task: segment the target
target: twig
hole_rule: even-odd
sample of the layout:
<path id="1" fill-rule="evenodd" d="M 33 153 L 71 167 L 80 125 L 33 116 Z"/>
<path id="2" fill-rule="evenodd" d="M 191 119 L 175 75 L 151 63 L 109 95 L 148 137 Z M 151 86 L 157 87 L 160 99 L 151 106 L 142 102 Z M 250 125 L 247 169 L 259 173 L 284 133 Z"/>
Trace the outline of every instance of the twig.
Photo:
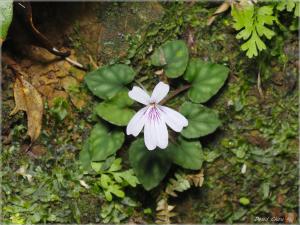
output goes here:
<path id="1" fill-rule="evenodd" d="M 69 58 L 69 57 L 65 57 L 67 58 L 63 58 L 72 65 L 76 67 L 85 71 L 87 71 L 87 70 L 83 65 L 76 61 Z"/>
<path id="2" fill-rule="evenodd" d="M 189 84 L 187 85 L 185 85 L 175 90 L 168 96 L 159 103 L 162 104 L 162 105 L 166 103 L 168 101 L 176 96 L 182 92 L 190 88 L 192 86 Z"/>
<path id="3" fill-rule="evenodd" d="M 91 55 L 88 55 L 89 60 L 92 65 L 95 69 L 98 69 L 99 68 L 99 64 L 98 66 L 95 61 L 93 59 Z"/>
<path id="4" fill-rule="evenodd" d="M 259 93 L 262 98 L 264 98 L 264 96 L 261 84 L 261 79 L 260 70 L 258 73 L 257 82 L 257 86 Z"/>

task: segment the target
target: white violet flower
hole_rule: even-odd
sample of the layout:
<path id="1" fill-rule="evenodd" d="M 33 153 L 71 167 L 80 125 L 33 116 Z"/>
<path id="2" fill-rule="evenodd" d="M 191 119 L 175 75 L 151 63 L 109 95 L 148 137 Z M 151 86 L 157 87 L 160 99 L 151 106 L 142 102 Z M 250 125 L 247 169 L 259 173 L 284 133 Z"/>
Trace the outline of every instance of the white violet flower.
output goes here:
<path id="1" fill-rule="evenodd" d="M 148 150 L 153 150 L 157 147 L 164 149 L 168 146 L 168 134 L 167 125 L 173 130 L 177 132 L 181 132 L 183 128 L 188 125 L 188 121 L 183 115 L 170 108 L 158 104 L 164 98 L 165 98 L 169 91 L 169 85 L 162 82 L 159 82 L 155 87 L 152 93 L 151 97 L 142 89 L 140 87 L 134 86 L 132 90 L 129 93 L 129 97 L 136 101 L 145 105 L 147 105 L 137 112 L 132 118 L 128 124 L 126 131 L 128 136 L 131 134 L 136 137 L 141 131 L 144 126 L 144 141 L 146 146 Z"/>

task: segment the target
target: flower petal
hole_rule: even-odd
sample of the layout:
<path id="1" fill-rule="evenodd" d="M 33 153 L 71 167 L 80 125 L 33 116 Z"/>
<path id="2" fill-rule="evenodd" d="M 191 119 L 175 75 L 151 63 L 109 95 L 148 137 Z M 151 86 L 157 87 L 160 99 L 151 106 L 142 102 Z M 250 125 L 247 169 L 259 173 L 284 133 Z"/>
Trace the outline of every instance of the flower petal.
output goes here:
<path id="1" fill-rule="evenodd" d="M 188 126 L 188 121 L 183 115 L 176 111 L 168 107 L 162 106 L 158 106 L 158 107 L 160 110 L 164 120 L 168 126 L 172 129 L 177 132 L 181 132 L 183 128 L 184 127 Z"/>
<path id="2" fill-rule="evenodd" d="M 157 108 L 153 107 L 149 107 L 148 112 L 147 110 L 145 120 L 144 138 L 145 144 L 148 149 L 151 150 L 155 149 L 157 146 L 162 149 L 165 149 L 168 145 L 168 132 L 166 124 L 164 120 L 163 119 L 162 115 L 160 115 L 161 111 Z"/>
<path id="3" fill-rule="evenodd" d="M 130 90 L 128 94 L 130 98 L 136 101 L 145 105 L 148 105 L 150 101 L 150 96 L 142 89 L 140 87 L 134 86 L 131 91 Z"/>
<path id="4" fill-rule="evenodd" d="M 146 146 L 148 150 L 154 150 L 156 147 L 156 142 L 155 129 L 154 131 L 150 120 L 146 120 L 145 124 L 144 133 L 144 141 Z"/>
<path id="5" fill-rule="evenodd" d="M 141 131 L 143 128 L 145 123 L 146 117 L 145 119 L 146 112 L 148 108 L 149 107 L 145 107 L 140 110 L 132 117 L 127 126 L 126 131 L 127 135 L 129 135 L 131 134 L 136 137 Z"/>
<path id="6" fill-rule="evenodd" d="M 165 98 L 169 91 L 169 85 L 162 82 L 159 82 L 155 87 L 152 93 L 150 101 L 151 102 L 159 103 L 163 98 Z"/>
<path id="7" fill-rule="evenodd" d="M 168 145 L 168 132 L 167 127 L 165 121 L 161 118 L 154 124 L 155 128 L 156 138 L 157 142 L 156 142 L 158 147 L 162 149 L 165 149 Z"/>

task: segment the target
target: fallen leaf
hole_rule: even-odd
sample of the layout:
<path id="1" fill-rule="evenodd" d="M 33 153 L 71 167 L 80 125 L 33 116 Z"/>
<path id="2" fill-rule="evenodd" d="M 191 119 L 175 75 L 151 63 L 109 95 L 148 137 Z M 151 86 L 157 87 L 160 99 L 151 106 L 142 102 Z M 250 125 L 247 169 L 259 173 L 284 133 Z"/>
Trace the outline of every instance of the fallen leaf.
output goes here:
<path id="1" fill-rule="evenodd" d="M 272 217 L 275 217 L 280 218 L 278 217 L 282 218 L 281 208 L 279 207 L 273 207 L 271 210 Z"/>
<path id="2" fill-rule="evenodd" d="M 26 111 L 27 115 L 27 119 L 28 129 L 27 134 L 30 136 L 32 144 L 39 136 L 41 131 L 42 122 L 43 108 L 43 101 L 41 96 L 37 90 L 28 82 L 21 76 L 18 76 L 14 84 L 14 89 L 15 107 L 9 115 L 15 115 L 19 110 Z"/>
<path id="3" fill-rule="evenodd" d="M 230 6 L 230 3 L 228 2 L 224 2 L 224 4 L 223 2 L 209 19 L 208 18 L 207 25 L 209 26 L 213 23 L 216 17 L 220 14 L 228 10 Z"/>
<path id="4" fill-rule="evenodd" d="M 38 88 L 39 94 L 40 92 L 43 96 L 47 97 L 52 95 L 51 94 L 53 93 L 53 87 L 50 85 L 40 85 Z"/>
<path id="5" fill-rule="evenodd" d="M 60 61 L 56 63 L 56 66 L 58 69 L 56 73 L 56 76 L 59 77 L 66 77 L 69 73 L 70 68 L 71 70 L 71 66 L 68 62 L 64 61 Z"/>
<path id="6" fill-rule="evenodd" d="M 31 154 L 32 153 L 34 157 L 40 157 L 46 154 L 47 150 L 45 146 L 41 145 L 34 145 L 31 150 Z"/>
<path id="7" fill-rule="evenodd" d="M 285 223 L 293 224 L 296 223 L 297 215 L 295 212 L 291 212 L 289 213 L 285 213 Z"/>

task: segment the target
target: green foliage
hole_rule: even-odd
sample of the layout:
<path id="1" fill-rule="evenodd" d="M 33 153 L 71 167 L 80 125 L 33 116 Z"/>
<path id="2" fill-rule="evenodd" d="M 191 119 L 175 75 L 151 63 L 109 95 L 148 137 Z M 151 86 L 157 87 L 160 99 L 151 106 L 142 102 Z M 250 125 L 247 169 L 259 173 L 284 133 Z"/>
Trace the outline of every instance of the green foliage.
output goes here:
<path id="1" fill-rule="evenodd" d="M 93 161 L 102 161 L 106 159 L 110 156 L 114 154 L 122 145 L 124 141 L 124 133 L 120 131 L 110 131 L 103 125 L 99 123 L 94 126 L 94 127 L 91 132 L 89 137 L 86 141 L 84 145 L 84 147 L 80 154 L 80 161 L 84 168 L 88 168 L 89 163 Z"/>
<path id="2" fill-rule="evenodd" d="M 85 78 L 85 82 L 86 82 L 88 87 L 93 94 L 100 98 L 105 100 L 110 99 L 115 96 L 118 92 L 122 90 L 126 90 L 125 85 L 133 81 L 135 75 L 135 71 L 130 67 L 126 65 L 122 64 L 115 64 L 108 66 L 104 66 L 98 69 L 87 74 Z"/>
<path id="3" fill-rule="evenodd" d="M 250 200 L 248 199 L 249 198 L 243 197 L 239 199 L 239 201 L 242 205 L 246 205 L 245 206 L 250 204 Z"/>
<path id="4" fill-rule="evenodd" d="M 191 186 L 189 181 L 186 176 L 182 173 L 175 173 L 175 178 L 171 178 L 169 181 L 168 186 L 167 184 L 166 191 L 167 193 L 176 197 L 175 191 L 180 192 L 182 192 L 188 190 Z"/>
<path id="5" fill-rule="evenodd" d="M 150 152 L 146 149 L 142 140 L 138 140 L 131 144 L 129 155 L 130 162 L 139 180 L 147 191 L 157 186 L 169 170 L 171 162 L 187 169 L 201 169 L 204 158 L 200 142 L 196 140 L 190 141 L 180 137 L 174 143 L 170 143 L 169 147 L 163 151 L 156 150 Z M 188 93 L 188 97 L 193 101 L 198 103 L 208 101 L 214 95 L 215 95 L 222 86 L 227 78 L 229 70 L 224 66 L 212 63 L 204 62 L 199 59 L 192 59 L 188 65 L 187 71 L 184 74 L 184 78 L 191 83 L 191 87 Z M 221 124 L 216 112 L 198 104 L 186 102 L 181 106 L 181 113 L 186 116 L 189 121 L 188 127 L 183 130 L 182 135 L 187 138 L 196 138 L 207 135 L 215 131 Z M 157 49 L 151 57 L 152 64 L 159 66 L 172 64 L 172 60 L 177 61 L 176 57 L 172 58 L 177 53 L 170 53 L 179 46 L 184 49 L 187 48 L 184 42 L 180 41 L 167 42 Z M 181 72 L 185 71 L 186 64 Z"/>
<path id="6" fill-rule="evenodd" d="M 184 168 L 196 170 L 201 168 L 202 167 L 203 157 L 202 149 L 201 145 L 199 141 L 188 141 L 181 137 L 179 137 L 176 143 L 171 143 L 165 151 L 167 152 L 172 162 Z"/>
<path id="7" fill-rule="evenodd" d="M 200 103 L 208 101 L 212 96 L 216 94 L 226 81 L 228 74 L 228 68 L 222 65 L 202 61 L 199 59 L 192 59 L 189 63 L 189 58 L 188 49 L 184 41 L 178 40 L 167 41 L 154 51 L 151 57 L 151 64 L 157 66 L 163 66 L 166 76 L 172 78 L 176 78 L 184 74 L 184 78 L 191 83 L 191 87 L 188 92 L 188 96 L 193 102 Z M 186 140 L 181 136 L 175 142 L 170 144 L 167 150 L 161 151 L 157 150 L 149 152 L 144 145 L 143 140 L 139 139 L 132 143 L 129 150 L 129 160 L 132 167 L 139 180 L 147 191 L 157 186 L 165 176 L 173 163 L 187 169 L 201 169 L 204 158 L 200 142 L 196 140 Z M 105 66 L 87 75 L 86 82 L 93 93 L 104 100 L 95 107 L 95 111 L 98 116 L 114 125 L 121 126 L 126 126 L 135 112 L 129 108 L 133 105 L 133 101 L 129 98 L 124 85 L 128 84 L 134 79 L 134 73 L 128 73 L 133 76 L 123 82 L 117 74 L 117 69 L 121 70 L 125 67 L 127 71 L 133 71 L 129 66 L 119 64 L 109 66 Z M 116 132 L 117 138 L 110 138 L 107 129 L 102 129 L 95 127 L 90 136 L 84 145 L 80 155 L 80 160 L 83 167 L 87 170 L 101 164 L 94 161 L 103 161 L 115 153 L 124 141 L 123 133 Z M 186 115 L 189 121 L 189 126 L 183 130 L 183 136 L 187 138 L 197 138 L 212 133 L 220 124 L 217 114 L 213 111 L 195 103 L 185 103 L 182 107 L 183 114 Z M 112 200 L 112 195 L 123 196 L 118 186 L 113 183 L 109 176 L 102 176 L 102 186 L 105 187 L 105 195 L 108 200 Z M 118 142 L 114 144 L 113 140 Z"/>
<path id="8" fill-rule="evenodd" d="M 103 221 L 103 223 L 108 224 L 106 223 L 120 224 L 121 222 L 122 221 L 131 215 L 132 215 L 133 211 L 131 207 L 136 207 L 137 205 L 135 202 L 128 197 L 124 197 L 120 203 L 116 201 L 109 202 L 109 205 L 108 203 L 104 203 L 101 207 L 101 211 L 100 215 Z"/>
<path id="9" fill-rule="evenodd" d="M 196 138 L 204 136 L 209 134 L 215 131 L 221 124 L 217 113 L 213 110 L 206 107 L 202 105 L 188 102 L 186 102 L 180 107 L 180 112 L 188 119 L 189 123 L 188 127 L 184 128 L 182 132 L 182 135 L 187 138 Z"/>
<path id="10" fill-rule="evenodd" d="M 212 151 L 208 151 L 207 153 L 207 150 L 204 154 L 204 161 L 208 162 L 212 162 L 218 158 L 221 154 L 221 153 L 216 150 Z"/>
<path id="11" fill-rule="evenodd" d="M 151 57 L 151 61 L 152 65 L 157 66 L 164 66 L 166 76 L 170 78 L 176 78 L 182 75 L 186 69 L 188 63 L 189 57 L 188 49 L 184 41 L 180 40 L 176 40 L 172 41 L 169 41 L 165 43 L 155 50 L 152 56 Z"/>
<path id="12" fill-rule="evenodd" d="M 103 189 L 104 194 L 107 201 L 112 201 L 114 195 L 120 198 L 124 198 L 125 194 L 122 187 L 126 187 L 128 185 L 135 187 L 138 183 L 138 181 L 134 174 L 132 169 L 127 170 L 125 171 L 121 171 L 122 167 L 121 165 L 122 159 L 120 158 L 116 158 L 109 167 L 103 162 L 93 162 L 92 161 L 91 166 L 100 176 L 99 180 L 97 181 L 97 185 L 101 188 Z"/>
<path id="13" fill-rule="evenodd" d="M 109 167 L 107 166 L 107 162 L 109 163 L 111 161 L 109 158 L 109 160 L 105 162 L 92 162 L 91 167 L 98 173 L 106 173 L 112 175 L 113 179 L 119 183 L 123 183 L 123 184 L 127 185 L 127 184 L 133 187 L 135 187 L 138 182 L 137 178 L 134 176 L 133 171 L 134 170 L 130 169 L 125 171 L 120 171 L 122 168 L 122 164 L 121 166 L 122 160 L 121 158 L 118 158 L 114 160 L 113 161 Z"/>
<path id="14" fill-rule="evenodd" d="M 115 125 L 120 126 L 126 126 L 135 113 L 136 112 L 128 107 L 133 104 L 133 100 L 128 96 L 128 92 L 126 91 L 120 91 L 119 93 L 115 95 L 112 99 L 104 101 L 98 104 L 95 109 L 96 113 L 103 119 Z"/>
<path id="15" fill-rule="evenodd" d="M 172 163 L 174 163 L 184 168 L 196 170 L 201 168 L 204 158 L 200 142 L 199 141 L 187 140 L 181 137 L 179 137 L 176 143 L 171 143 L 166 150 L 157 150 L 151 151 L 147 150 L 142 139 L 138 139 L 131 144 L 129 151 L 129 159 L 130 163 L 133 168 L 135 173 L 139 180 L 146 190 L 150 190 L 158 185 L 167 173 Z"/>
<path id="16" fill-rule="evenodd" d="M 300 15 L 300 8 L 299 10 L 300 3 L 299 1 L 291 0 L 282 0 L 277 4 L 276 9 L 280 11 L 287 10 L 288 12 L 292 12 L 293 8 L 294 10 L 294 15 L 295 17 L 299 17 Z"/>
<path id="17" fill-rule="evenodd" d="M 229 72 L 228 68 L 222 65 L 206 62 L 199 59 L 192 59 L 189 63 L 187 70 L 184 75 L 184 79 L 190 82 L 192 86 L 188 92 L 188 96 L 193 102 L 198 103 L 202 103 L 208 101 L 211 97 L 215 95 L 223 85 L 227 78 Z"/>
<path id="18" fill-rule="evenodd" d="M 149 190 L 157 186 L 165 176 L 170 168 L 171 164 L 166 151 L 156 151 L 158 150 L 151 151 L 147 150 L 144 144 L 143 139 L 138 139 L 132 143 L 129 150 L 129 160 L 132 167 L 135 173 L 139 180 L 146 190 Z"/>
<path id="19" fill-rule="evenodd" d="M 61 97 L 56 97 L 53 101 L 53 106 L 50 110 L 50 114 L 58 121 L 63 121 L 68 114 L 68 111 L 69 105 L 65 99 Z"/>
<path id="20" fill-rule="evenodd" d="M 0 44 L 4 41 L 7 35 L 8 30 L 12 20 L 13 14 L 13 0 L 4 0 L 0 1 L 0 26 L 1 24 L 0 32 Z"/>
<path id="21" fill-rule="evenodd" d="M 273 14 L 273 5 L 268 5 L 260 7 L 257 7 L 253 4 L 249 3 L 245 3 L 244 5 L 233 4 L 231 13 L 234 21 L 233 27 L 240 32 L 236 35 L 237 39 L 242 39 L 246 41 L 241 47 L 242 51 L 247 51 L 246 54 L 250 59 L 254 56 L 257 56 L 259 51 L 266 49 L 266 45 L 261 38 L 264 36 L 268 39 L 271 39 L 275 34 L 275 32 L 269 29 L 266 25 L 272 25 L 276 18 Z"/>
<path id="22" fill-rule="evenodd" d="M 157 66 L 163 66 L 168 77 L 172 78 L 176 78 L 184 74 L 184 78 L 191 83 L 191 87 L 188 93 L 189 98 L 193 101 L 199 103 L 209 100 L 221 88 L 228 76 L 228 68 L 224 66 L 216 64 L 201 61 L 200 59 L 192 59 L 188 64 L 189 58 L 188 49 L 184 41 L 178 40 L 167 41 L 154 51 L 151 57 L 151 64 Z M 140 138 L 131 144 L 129 152 L 129 161 L 139 180 L 147 191 L 157 186 L 167 173 L 172 163 L 188 169 L 197 169 L 201 168 L 204 157 L 200 142 L 195 140 L 191 141 L 186 140 L 181 136 L 175 142 L 170 145 L 168 149 L 164 151 L 157 150 L 149 152 L 145 147 L 143 142 Z M 125 126 L 136 112 L 130 108 L 134 102 L 129 98 L 124 85 L 128 84 L 134 79 L 134 73 L 127 73 L 132 75 L 130 79 L 126 76 L 124 83 L 117 74 L 117 69 L 125 71 L 133 71 L 129 66 L 119 64 L 109 66 L 105 66 L 87 75 L 86 80 L 88 86 L 94 94 L 101 98 L 106 99 L 95 107 L 95 111 L 98 116 L 114 125 L 121 126 Z M 123 133 L 111 131 L 112 136 L 104 126 L 96 125 L 87 141 L 86 141 L 80 154 L 80 161 L 84 169 L 89 170 L 91 167 L 95 169 L 96 161 L 103 161 L 116 152 L 120 147 L 124 140 Z M 183 136 L 187 138 L 197 138 L 212 133 L 220 124 L 217 114 L 213 111 L 203 106 L 191 103 L 187 103 L 182 106 L 182 110 L 190 122 L 188 127 L 184 129 Z M 112 194 L 122 197 L 122 194 L 107 176 L 103 176 L 102 186 L 113 189 L 106 192 L 106 199 L 112 199 Z"/>
<path id="23" fill-rule="evenodd" d="M 77 215 L 83 212 L 78 207 L 78 200 L 82 193 L 87 191 L 80 183 L 82 179 L 82 175 L 78 169 L 77 164 L 75 164 L 71 154 L 66 153 L 62 155 L 56 155 L 55 161 L 49 155 L 45 155 L 38 165 L 32 161 L 30 161 L 24 157 L 20 157 L 20 149 L 15 146 L 8 150 L 6 147 L 4 154 L 1 154 L 1 159 L 4 163 L 2 169 L 1 178 L 2 182 L 1 186 L 1 190 L 3 194 L 2 199 L 4 203 L 2 209 L 2 223 L 26 224 L 45 223 L 68 223 L 75 222 L 80 223 L 81 219 Z M 15 170 L 13 174 L 11 166 L 15 166 Z M 45 165 L 50 166 L 47 169 Z"/>

